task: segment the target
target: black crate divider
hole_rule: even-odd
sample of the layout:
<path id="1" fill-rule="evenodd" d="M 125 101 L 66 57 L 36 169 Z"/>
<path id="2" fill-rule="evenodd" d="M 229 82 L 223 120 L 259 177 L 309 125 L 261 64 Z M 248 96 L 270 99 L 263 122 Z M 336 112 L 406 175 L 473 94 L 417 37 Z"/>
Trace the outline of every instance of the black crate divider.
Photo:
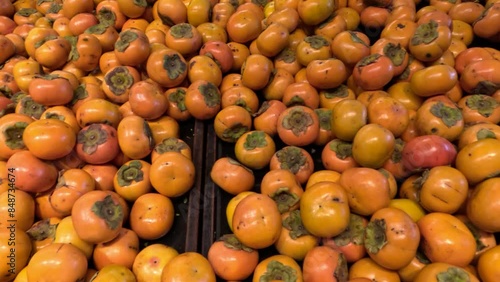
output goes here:
<path id="1" fill-rule="evenodd" d="M 206 143 L 206 153 L 205 164 L 206 164 L 204 173 L 205 177 L 204 186 L 204 195 L 203 218 L 201 235 L 201 253 L 206 256 L 211 245 L 221 233 L 221 222 L 217 215 L 221 214 L 221 210 L 225 205 L 221 204 L 222 197 L 220 189 L 212 181 L 210 177 L 210 171 L 217 158 L 218 144 L 217 137 L 213 128 L 213 123 L 207 124 L 206 134 L 207 138 Z"/>
<path id="2" fill-rule="evenodd" d="M 195 185 L 189 195 L 188 203 L 187 224 L 185 248 L 185 251 L 194 252 L 198 251 L 198 241 L 200 212 L 199 208 L 203 185 L 203 172 L 205 168 L 204 166 L 203 153 L 205 149 L 205 127 L 203 122 L 199 121 L 195 121 L 193 137 L 194 137 L 193 146 L 193 161 L 197 170 L 196 173 Z"/>
<path id="3" fill-rule="evenodd" d="M 195 166 L 196 175 L 194 184 L 190 191 L 184 195 L 171 199 L 175 210 L 175 217 L 173 225 L 170 231 L 164 236 L 155 240 L 141 240 L 141 249 L 148 245 L 158 243 L 173 247 L 180 253 L 189 252 L 199 252 L 199 229 L 201 212 L 200 207 L 200 201 L 203 190 L 204 159 L 203 157 L 205 149 L 205 126 L 203 122 L 195 119 L 180 123 L 180 134 L 179 138 L 187 143 L 190 147 L 192 151 L 193 162 Z"/>

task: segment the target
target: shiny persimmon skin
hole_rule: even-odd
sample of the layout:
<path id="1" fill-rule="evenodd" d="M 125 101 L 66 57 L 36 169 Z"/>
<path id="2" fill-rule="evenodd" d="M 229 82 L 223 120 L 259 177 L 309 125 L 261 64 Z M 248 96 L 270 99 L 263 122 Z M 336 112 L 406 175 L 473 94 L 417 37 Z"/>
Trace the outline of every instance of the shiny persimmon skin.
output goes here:
<path id="1" fill-rule="evenodd" d="M 281 215 L 275 202 L 269 196 L 258 193 L 247 196 L 236 206 L 233 217 L 232 224 L 234 233 L 238 239 L 245 245 L 255 249 L 260 249 L 268 247 L 275 243 L 278 239 L 281 231 Z"/>
<path id="2" fill-rule="evenodd" d="M 231 194 L 236 195 L 242 192 L 249 191 L 253 188 L 255 181 L 255 177 L 252 170 L 249 169 L 232 158 L 225 157 L 217 160 L 214 164 L 211 170 L 210 175 L 212 180 L 221 188 L 227 192 Z"/>
<path id="3" fill-rule="evenodd" d="M 114 192 L 108 191 L 104 191 L 95 190 L 86 193 L 79 198 L 73 206 L 71 214 L 76 233 L 84 240 L 93 243 L 102 243 L 111 241 L 118 236 L 123 224 L 124 216 L 124 209 L 120 201 L 120 196 Z M 113 215 L 106 219 L 99 215 L 100 210 L 98 211 L 93 207 L 100 204 L 97 203 L 108 205 L 108 215 Z"/>
<path id="4" fill-rule="evenodd" d="M 88 267 L 88 263 L 84 254 L 76 247 L 71 244 L 63 243 L 54 243 L 42 249 L 33 256 L 27 266 L 27 276 L 29 281 L 40 281 L 39 279 L 40 275 L 46 278 L 46 281 L 55 281 L 69 279 L 73 281 L 77 281 L 84 278 Z"/>
<path id="5" fill-rule="evenodd" d="M 238 248 L 236 249 L 226 245 L 225 241 L 220 240 L 213 243 L 208 250 L 207 258 L 215 272 L 219 277 L 226 279 L 229 281 L 236 280 L 243 280 L 249 277 L 253 272 L 259 261 L 259 255 L 257 251 L 249 248 Z"/>
<path id="6" fill-rule="evenodd" d="M 424 253 L 431 262 L 436 262 L 447 263 L 462 267 L 466 266 L 473 260 L 476 250 L 476 243 L 474 237 L 471 232 L 462 221 L 452 215 L 438 212 L 434 212 L 423 216 L 417 223 L 422 236 L 421 241 L 421 246 Z"/>

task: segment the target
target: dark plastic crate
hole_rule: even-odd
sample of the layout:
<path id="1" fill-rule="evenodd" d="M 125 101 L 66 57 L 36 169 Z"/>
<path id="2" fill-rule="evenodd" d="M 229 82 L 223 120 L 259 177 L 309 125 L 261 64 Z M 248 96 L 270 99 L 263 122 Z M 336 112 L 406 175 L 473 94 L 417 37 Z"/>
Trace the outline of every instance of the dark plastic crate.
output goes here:
<path id="1" fill-rule="evenodd" d="M 154 240 L 141 240 L 140 245 L 141 250 L 148 245 L 159 243 L 175 248 L 179 253 L 188 252 L 197 252 L 199 248 L 199 232 L 200 216 L 201 212 L 200 207 L 200 195 L 202 195 L 204 167 L 204 161 L 203 154 L 205 147 L 205 127 L 203 122 L 194 120 L 190 120 L 179 124 L 180 129 L 179 138 L 187 143 L 191 147 L 194 165 L 196 170 L 195 183 L 189 192 L 179 197 L 171 199 L 175 209 L 175 217 L 173 225 L 170 231 L 164 237 Z"/>

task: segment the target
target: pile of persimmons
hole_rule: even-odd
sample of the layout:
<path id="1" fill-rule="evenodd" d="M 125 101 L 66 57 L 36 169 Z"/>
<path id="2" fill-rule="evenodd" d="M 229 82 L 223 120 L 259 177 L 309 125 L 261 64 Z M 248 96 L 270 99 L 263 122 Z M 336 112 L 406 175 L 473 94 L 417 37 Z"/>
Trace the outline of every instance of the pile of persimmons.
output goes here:
<path id="1" fill-rule="evenodd" d="M 0 282 L 131 281 L 244 281 L 387 281 L 391 282 L 500 281 L 500 250 L 495 237 L 500 231 L 500 51 L 493 47 L 500 42 L 500 1 L 413 0 L 0 0 Z M 228 224 L 233 233 L 222 236 L 210 248 L 206 257 L 196 252 L 179 253 L 170 246 L 156 243 L 140 249 L 139 240 L 158 240 L 171 230 L 176 212 L 171 200 L 186 194 L 194 185 L 197 173 L 190 146 L 179 135 L 181 125 L 193 119 L 212 124 L 219 141 L 234 146 L 234 158 L 224 156 L 209 166 L 211 180 L 220 188 L 234 196 L 226 207 Z M 259 250 L 275 249 L 275 255 L 259 258 Z M 321 152 L 315 163 L 312 151 Z"/>

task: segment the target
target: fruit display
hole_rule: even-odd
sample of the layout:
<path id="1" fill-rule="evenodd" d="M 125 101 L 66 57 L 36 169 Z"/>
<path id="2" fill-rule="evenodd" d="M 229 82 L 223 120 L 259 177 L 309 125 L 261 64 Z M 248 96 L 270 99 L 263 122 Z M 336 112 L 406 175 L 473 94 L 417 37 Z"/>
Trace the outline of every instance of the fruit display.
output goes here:
<path id="1" fill-rule="evenodd" d="M 228 281 L 341 282 L 384 281 L 392 282 L 497 281 L 500 276 L 500 65 L 500 0 L 14 0 L 0 0 L 0 258 L 0 282 L 111 282 Z"/>

